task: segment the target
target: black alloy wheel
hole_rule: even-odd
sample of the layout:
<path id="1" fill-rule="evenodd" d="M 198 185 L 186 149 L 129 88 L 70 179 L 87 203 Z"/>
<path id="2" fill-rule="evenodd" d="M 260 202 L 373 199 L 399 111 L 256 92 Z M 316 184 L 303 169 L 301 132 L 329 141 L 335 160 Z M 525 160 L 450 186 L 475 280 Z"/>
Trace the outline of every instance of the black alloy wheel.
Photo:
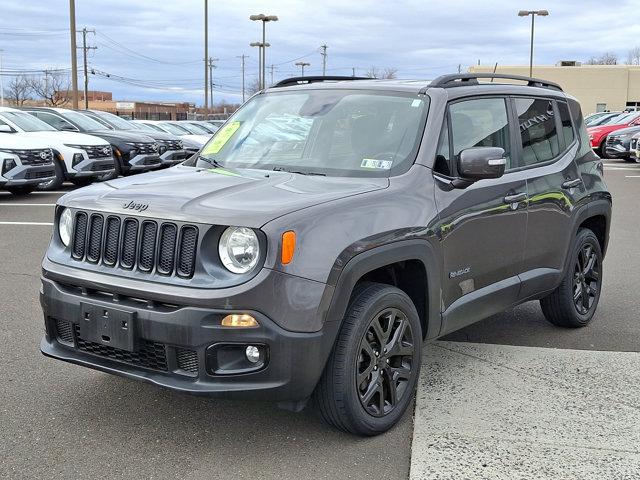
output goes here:
<path id="1" fill-rule="evenodd" d="M 598 257 L 592 245 L 586 243 L 580 250 L 577 257 L 574 268 L 573 289 L 574 294 L 573 296 L 576 309 L 581 315 L 586 315 L 593 308 L 599 290 L 600 272 Z"/>
<path id="2" fill-rule="evenodd" d="M 379 313 L 372 319 L 360 344 L 355 380 L 359 395 L 360 401 L 367 412 L 372 416 L 379 417 L 386 415 L 392 411 L 407 392 L 414 362 L 414 337 L 412 329 L 406 315 L 401 311 L 395 308 L 388 308 Z"/>

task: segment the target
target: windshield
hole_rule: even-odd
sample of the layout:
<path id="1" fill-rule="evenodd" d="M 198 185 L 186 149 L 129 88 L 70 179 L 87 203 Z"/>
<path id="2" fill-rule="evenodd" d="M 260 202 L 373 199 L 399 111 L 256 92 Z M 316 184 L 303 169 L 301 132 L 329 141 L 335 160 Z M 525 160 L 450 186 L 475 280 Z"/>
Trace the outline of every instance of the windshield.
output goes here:
<path id="1" fill-rule="evenodd" d="M 183 127 L 170 123 L 162 123 L 161 126 L 162 128 L 170 133 L 177 135 L 188 135 L 193 133 Z"/>
<path id="2" fill-rule="evenodd" d="M 636 113 L 624 113 L 613 117 L 604 123 L 604 125 L 609 125 L 624 124 L 631 122 L 634 118 L 638 116 L 638 114 Z"/>
<path id="3" fill-rule="evenodd" d="M 190 123 L 191 126 L 192 124 L 195 128 L 203 130 L 206 134 L 211 134 L 215 133 L 216 129 L 213 127 L 209 125 L 200 123 Z"/>
<path id="4" fill-rule="evenodd" d="M 32 115 L 24 112 L 14 112 L 6 111 L 1 114 L 6 120 L 15 124 L 20 129 L 26 132 L 51 131 L 58 131 L 48 124 Z"/>
<path id="5" fill-rule="evenodd" d="M 92 112 L 97 116 L 104 121 L 116 129 L 121 130 L 134 130 L 135 128 L 130 122 L 116 115 L 106 112 Z"/>
<path id="6" fill-rule="evenodd" d="M 149 124 L 142 123 L 136 122 L 131 123 L 138 129 L 144 131 L 151 132 L 155 133 L 159 131 L 162 132 L 162 131 L 163 130 L 158 127 L 153 126 Z"/>
<path id="7" fill-rule="evenodd" d="M 198 135 L 209 135 L 209 133 L 204 129 L 196 125 L 190 123 L 182 122 L 179 125 L 179 127 L 180 127 L 187 131 L 187 133 Z M 170 125 L 178 126 L 177 124 L 172 124 Z"/>
<path id="8" fill-rule="evenodd" d="M 390 92 L 379 93 L 360 90 L 330 90 L 321 89 L 261 94 L 256 96 L 231 117 L 204 147 L 199 157 L 189 163 L 204 167 L 213 161 L 222 166 L 292 171 L 297 173 L 339 176 L 389 176 L 414 160 L 426 117 L 429 98 L 421 95 Z"/>
<path id="9" fill-rule="evenodd" d="M 107 128 L 99 122 L 95 120 L 84 114 L 70 110 L 65 110 L 64 112 L 60 112 L 60 114 L 71 122 L 75 124 L 83 130 L 93 131 L 98 130 L 106 130 Z"/>

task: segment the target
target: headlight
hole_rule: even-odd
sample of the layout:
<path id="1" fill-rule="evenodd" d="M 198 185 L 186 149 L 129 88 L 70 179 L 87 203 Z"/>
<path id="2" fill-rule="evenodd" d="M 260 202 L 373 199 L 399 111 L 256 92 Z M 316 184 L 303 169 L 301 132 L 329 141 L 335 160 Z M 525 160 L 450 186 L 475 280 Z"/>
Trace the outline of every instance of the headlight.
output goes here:
<path id="1" fill-rule="evenodd" d="M 239 274 L 246 273 L 252 270 L 257 264 L 259 257 L 259 242 L 255 233 L 252 229 L 244 227 L 229 227 L 223 233 L 220 239 L 219 246 L 219 255 L 223 264 L 229 271 Z"/>
<path id="2" fill-rule="evenodd" d="M 65 246 L 69 246 L 71 238 L 73 221 L 72 215 L 70 209 L 64 209 L 60 216 L 58 228 L 59 228 L 59 234 L 62 241 Z"/>

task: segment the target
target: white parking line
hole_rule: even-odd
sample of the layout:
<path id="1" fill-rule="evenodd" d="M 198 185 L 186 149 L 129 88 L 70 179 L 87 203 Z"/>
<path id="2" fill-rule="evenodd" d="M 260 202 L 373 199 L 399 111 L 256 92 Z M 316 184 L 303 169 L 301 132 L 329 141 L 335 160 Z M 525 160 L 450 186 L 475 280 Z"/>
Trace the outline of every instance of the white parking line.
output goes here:
<path id="1" fill-rule="evenodd" d="M 53 223 L 47 222 L 14 222 L 0 221 L 0 225 L 23 225 L 44 226 L 53 226 Z"/>
<path id="2" fill-rule="evenodd" d="M 604 169 L 607 170 L 632 170 L 636 171 L 640 168 L 638 167 L 613 167 L 605 166 Z"/>
<path id="3" fill-rule="evenodd" d="M 640 178 L 640 175 L 626 175 L 625 178 Z"/>
<path id="4" fill-rule="evenodd" d="M 32 206 L 41 207 L 55 206 L 57 204 L 49 203 L 4 203 L 0 202 L 0 206 L 11 206 L 28 207 Z"/>

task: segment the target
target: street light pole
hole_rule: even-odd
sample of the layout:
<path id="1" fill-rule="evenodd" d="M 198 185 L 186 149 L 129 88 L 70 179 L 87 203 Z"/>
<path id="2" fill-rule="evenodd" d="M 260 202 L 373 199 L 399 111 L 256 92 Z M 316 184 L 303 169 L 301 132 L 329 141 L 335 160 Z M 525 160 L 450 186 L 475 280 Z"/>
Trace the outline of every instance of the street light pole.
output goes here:
<path id="1" fill-rule="evenodd" d="M 260 50 L 259 62 L 260 66 L 259 79 L 259 83 L 260 89 L 266 88 L 266 46 L 270 45 L 266 41 L 266 23 L 272 21 L 278 21 L 278 17 L 274 15 L 256 14 L 258 15 L 250 15 L 249 19 L 252 21 L 262 21 L 262 46 Z"/>
<path id="2" fill-rule="evenodd" d="M 241 58 L 241 62 L 242 80 L 242 101 L 244 104 L 245 100 L 245 60 L 248 56 L 243 54 L 243 55 L 237 57 L 237 58 Z"/>
<path id="3" fill-rule="evenodd" d="M 0 106 L 4 107 L 4 92 L 3 73 L 3 58 L 2 58 L 4 50 L 0 49 Z"/>
<path id="4" fill-rule="evenodd" d="M 70 16 L 70 36 L 71 58 L 72 82 L 72 106 L 74 109 L 78 109 L 78 94 L 77 71 L 77 56 L 76 33 L 75 10 L 75 0 L 69 0 Z"/>
<path id="5" fill-rule="evenodd" d="M 307 62 L 296 62 L 295 65 L 301 67 L 301 76 L 304 77 L 304 70 L 305 66 L 310 66 L 311 64 Z"/>
<path id="6" fill-rule="evenodd" d="M 531 16 L 531 30 L 530 53 L 530 61 L 529 76 L 532 77 L 533 64 L 534 42 L 535 16 L 548 16 L 549 12 L 546 10 L 538 10 L 532 11 L 520 10 L 517 15 L 521 17 Z"/>
<path id="7" fill-rule="evenodd" d="M 260 42 L 254 42 L 250 43 L 250 47 L 259 47 L 259 74 L 258 78 L 259 88 L 261 91 L 265 86 L 263 83 L 263 78 L 262 78 L 264 66 L 262 62 L 264 57 L 263 54 L 263 50 L 264 50 L 271 45 L 267 41 L 266 43 Z"/>
<path id="8" fill-rule="evenodd" d="M 208 51 L 208 0 L 204 0 L 204 64 L 205 68 L 204 85 L 204 108 L 208 113 L 208 104 L 209 72 L 208 62 L 209 58 Z"/>

